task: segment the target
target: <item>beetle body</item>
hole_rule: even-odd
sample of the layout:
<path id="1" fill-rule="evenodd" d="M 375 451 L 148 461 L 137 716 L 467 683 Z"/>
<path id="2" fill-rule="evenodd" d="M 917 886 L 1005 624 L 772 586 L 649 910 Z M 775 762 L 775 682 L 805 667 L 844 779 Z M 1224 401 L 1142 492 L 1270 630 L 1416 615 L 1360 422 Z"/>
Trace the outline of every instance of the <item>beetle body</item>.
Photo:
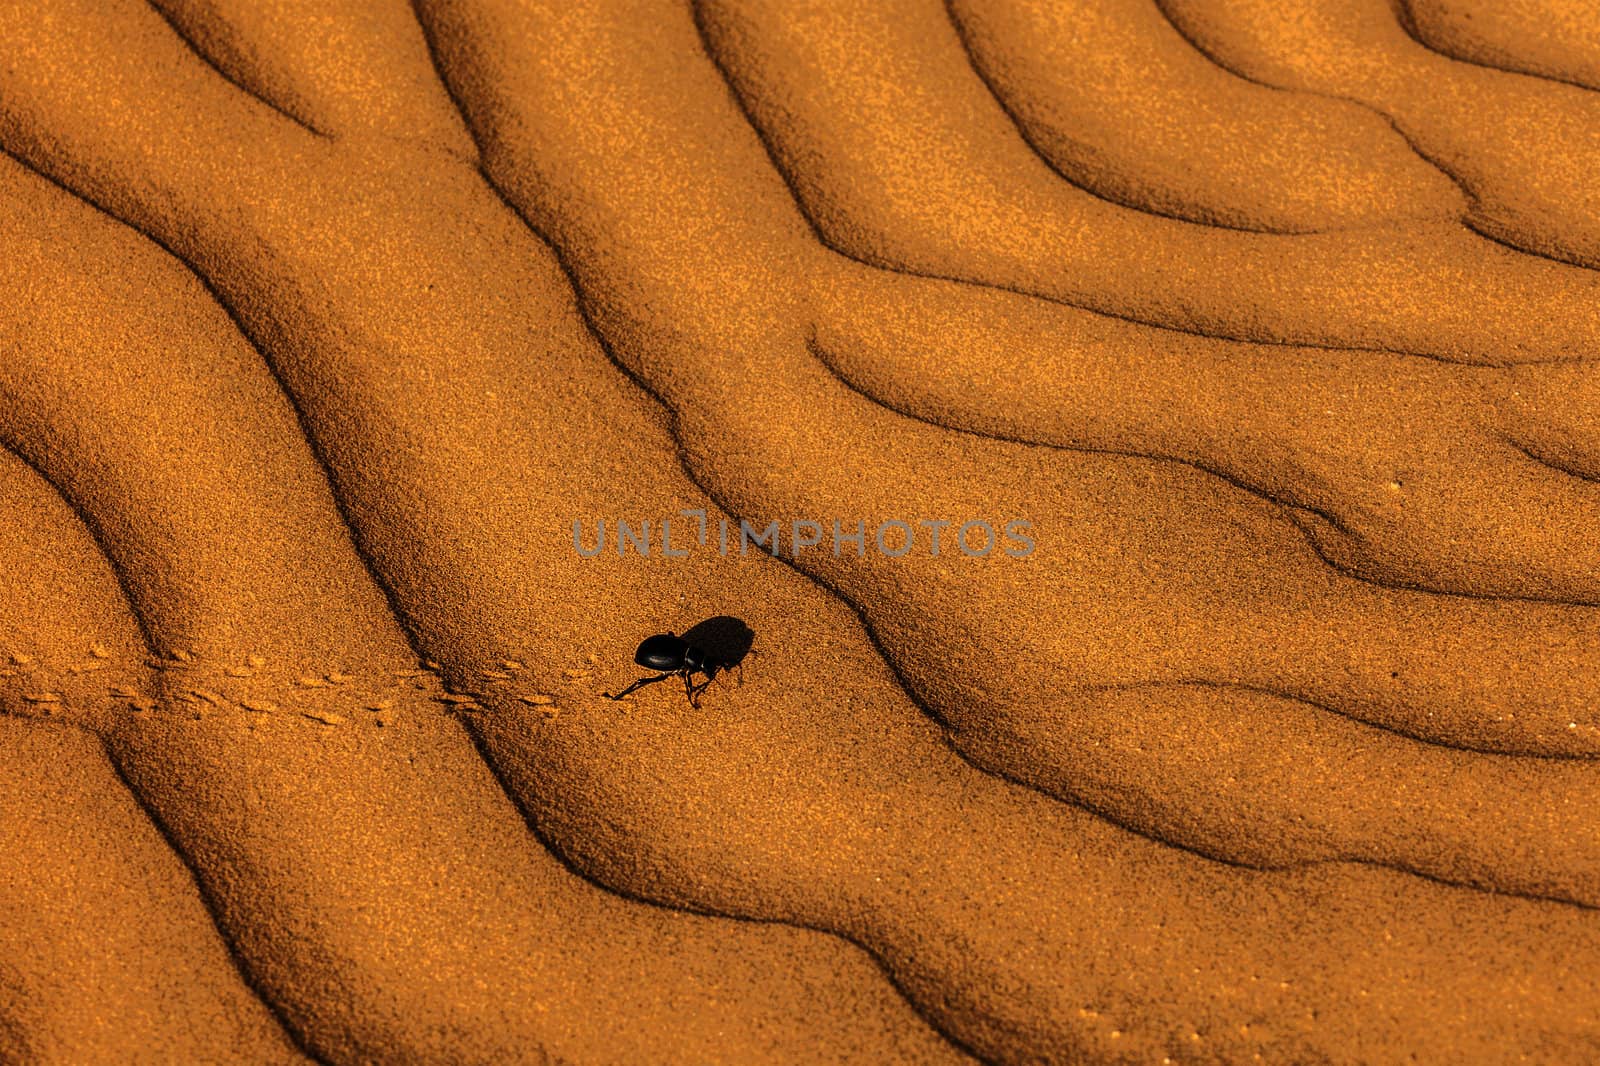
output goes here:
<path id="1" fill-rule="evenodd" d="M 657 676 L 638 679 L 618 694 L 605 693 L 608 699 L 619 700 L 643 685 L 661 681 L 674 676 L 682 677 L 690 706 L 699 707 L 699 694 L 710 681 L 713 670 L 708 654 L 702 647 L 672 633 L 665 633 L 646 637 L 637 648 L 634 660 L 640 667 L 657 672 Z M 707 680 L 697 687 L 692 679 L 696 673 L 706 673 Z"/>
<path id="2" fill-rule="evenodd" d="M 685 670 L 691 673 L 704 672 L 707 658 L 704 650 L 671 633 L 651 636 L 642 641 L 636 652 L 634 660 L 640 667 L 664 673 L 674 673 Z"/>

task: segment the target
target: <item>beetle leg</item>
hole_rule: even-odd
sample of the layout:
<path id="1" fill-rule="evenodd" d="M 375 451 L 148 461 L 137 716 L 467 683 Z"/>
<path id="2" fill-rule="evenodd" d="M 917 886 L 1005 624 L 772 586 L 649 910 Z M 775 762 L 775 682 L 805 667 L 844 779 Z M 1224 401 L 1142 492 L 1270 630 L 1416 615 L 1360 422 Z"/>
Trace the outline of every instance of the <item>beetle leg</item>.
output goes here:
<path id="1" fill-rule="evenodd" d="M 609 693 L 603 693 L 608 699 L 619 700 L 644 685 L 665 680 L 671 674 L 660 674 L 655 676 L 641 678 L 636 680 L 619 693 L 613 695 Z"/>

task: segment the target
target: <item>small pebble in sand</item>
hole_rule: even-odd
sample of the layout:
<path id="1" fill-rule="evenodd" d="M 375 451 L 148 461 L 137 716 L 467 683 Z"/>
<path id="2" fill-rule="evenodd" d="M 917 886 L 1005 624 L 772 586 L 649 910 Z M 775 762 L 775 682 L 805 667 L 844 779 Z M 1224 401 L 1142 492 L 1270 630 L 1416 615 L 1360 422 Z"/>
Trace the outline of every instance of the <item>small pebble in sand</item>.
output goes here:
<path id="1" fill-rule="evenodd" d="M 368 704 L 366 708 L 377 713 L 391 709 L 393 705 L 393 701 L 389 700 L 380 700 Z"/>
<path id="2" fill-rule="evenodd" d="M 98 643 L 90 644 L 89 653 L 93 658 L 103 660 L 110 658 L 110 651 L 103 645 Z"/>
<path id="3" fill-rule="evenodd" d="M 302 710 L 301 715 L 329 726 L 334 726 L 342 724 L 346 721 L 345 717 L 336 713 L 312 710 Z"/>
<path id="4" fill-rule="evenodd" d="M 224 702 L 223 697 L 213 691 L 197 688 L 189 691 L 197 698 L 215 706 L 221 706 Z"/>
<path id="5" fill-rule="evenodd" d="M 130 705 L 135 712 L 146 714 L 153 713 L 156 708 L 155 700 L 140 697 L 132 700 Z"/>
<path id="6" fill-rule="evenodd" d="M 525 668 L 525 664 L 519 660 L 507 659 L 502 661 L 501 665 L 506 669 L 512 671 L 517 671 Z"/>
<path id="7" fill-rule="evenodd" d="M 541 693 L 525 695 L 520 697 L 521 701 L 530 705 L 537 706 L 548 706 L 554 704 L 555 701 L 553 696 Z"/>
<path id="8" fill-rule="evenodd" d="M 427 671 L 436 672 L 442 668 L 437 661 L 429 660 L 425 660 L 422 664 Z"/>
<path id="9" fill-rule="evenodd" d="M 173 649 L 170 654 L 170 658 L 182 662 L 187 662 L 191 661 L 193 657 L 191 653 L 182 649 Z"/>
<path id="10" fill-rule="evenodd" d="M 273 713 L 279 710 L 278 704 L 268 701 L 240 701 L 239 706 L 246 710 L 261 713 Z"/>
<path id="11" fill-rule="evenodd" d="M 133 699 L 138 697 L 138 693 L 134 690 L 126 686 L 115 685 L 109 687 L 108 691 L 111 696 L 116 698 Z"/>

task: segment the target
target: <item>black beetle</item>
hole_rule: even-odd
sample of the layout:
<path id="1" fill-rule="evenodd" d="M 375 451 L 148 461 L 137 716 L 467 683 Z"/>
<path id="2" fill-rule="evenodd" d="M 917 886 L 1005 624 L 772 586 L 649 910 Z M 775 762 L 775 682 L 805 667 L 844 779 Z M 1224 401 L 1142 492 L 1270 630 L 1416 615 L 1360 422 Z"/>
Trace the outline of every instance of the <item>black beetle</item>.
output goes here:
<path id="1" fill-rule="evenodd" d="M 634 657 L 635 663 L 643 668 L 660 672 L 657 676 L 640 678 L 616 695 L 604 693 L 609 699 L 618 700 L 644 685 L 661 681 L 675 675 L 682 676 L 691 706 L 698 708 L 699 693 L 711 680 L 707 654 L 703 649 L 672 633 L 649 636 L 640 643 Z M 707 674 L 707 680 L 696 686 L 692 681 L 692 675 L 703 672 Z"/>
<path id="2" fill-rule="evenodd" d="M 751 648 L 754 634 L 741 620 L 728 616 L 717 616 L 697 624 L 680 637 L 672 632 L 647 637 L 638 646 L 634 658 L 636 664 L 646 669 L 656 671 L 658 675 L 637 679 L 618 694 L 604 693 L 610 699 L 619 700 L 644 685 L 663 681 L 673 676 L 682 676 L 690 705 L 698 709 L 700 693 L 709 686 L 719 670 L 737 668 L 742 683 L 742 664 L 746 656 L 754 653 Z M 705 680 L 696 684 L 693 679 L 694 674 L 705 674 Z"/>

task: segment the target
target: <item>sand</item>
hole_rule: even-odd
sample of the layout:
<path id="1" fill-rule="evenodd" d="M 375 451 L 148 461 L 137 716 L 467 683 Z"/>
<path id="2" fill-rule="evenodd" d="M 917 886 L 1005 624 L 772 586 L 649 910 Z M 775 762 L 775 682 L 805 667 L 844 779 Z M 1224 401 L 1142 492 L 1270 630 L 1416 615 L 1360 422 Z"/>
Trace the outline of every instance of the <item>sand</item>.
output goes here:
<path id="1" fill-rule="evenodd" d="M 38 876 L 0 878 L 0 1053 L 20 1061 L 623 1062 L 1573 1062 L 1600 1046 L 1600 826 L 1586 802 L 1600 783 L 1593 523 L 1600 449 L 1587 356 L 1598 331 L 1581 204 L 1496 178 L 1561 145 L 1507 145 L 1412 86 L 1413 52 L 1358 3 L 1328 9 L 1325 26 L 1256 25 L 1194 3 L 1106 5 L 1085 41 L 1048 5 L 677 2 L 240 3 L 61 0 L 0 15 L 1 300 L 0 490 L 5 496 L 0 740 L 1 836 Z M 753 631 L 755 654 L 690 704 L 673 682 L 613 703 L 641 637 L 735 614 Z M 716 529 L 743 520 L 866 523 L 864 550 L 719 554 Z M 1429 56 L 1494 106 L 1591 123 L 1578 89 Z M 709 542 L 679 559 L 574 551 L 572 524 L 673 519 L 675 543 L 690 544 L 702 512 Z M 952 538 L 968 520 L 1027 521 L 1034 551 L 968 556 Z M 1385 59 L 1355 61 L 1327 42 L 1373 27 Z M 912 550 L 892 558 L 872 543 L 880 522 L 906 522 Z M 1049 76 L 1076 51 L 1099 62 L 1081 82 Z M 1268 89 L 1268 66 L 1324 79 Z M 933 555 L 928 519 L 952 523 Z"/>
<path id="2" fill-rule="evenodd" d="M 975 71 L 937 0 L 900 0 L 870 5 L 824 0 L 783 5 L 701 3 L 707 43 L 823 239 L 848 256 L 916 274 L 978 282 L 1059 300 L 1132 320 L 1238 339 L 1379 349 L 1488 363 L 1578 357 L 1594 348 L 1597 323 L 1592 274 L 1540 259 L 1512 256 L 1492 240 L 1452 221 L 1303 233 L 1242 231 L 1201 226 L 1105 200 L 1064 180 L 1032 149 Z M 1560 218 L 1564 235 L 1575 236 L 1592 223 L 1589 185 L 1578 180 L 1582 159 L 1540 159 L 1496 200 L 1476 182 L 1467 186 L 1479 201 L 1470 219 L 1498 238 L 1528 247 L 1494 221 L 1517 207 L 1510 195 L 1528 182 L 1549 183 L 1550 202 L 1539 201 L 1540 218 Z M 1482 90 L 1476 83 L 1460 83 L 1475 131 L 1526 120 L 1525 143 L 1548 153 L 1580 153 L 1585 135 L 1553 136 L 1551 122 L 1591 122 L 1521 87 L 1519 79 L 1502 94 L 1494 126 L 1479 125 Z M 1409 107 L 1431 98 L 1419 92 L 1403 97 Z M 1518 111 L 1524 94 L 1542 111 Z M 1489 322 L 1480 310 L 1489 305 L 1503 310 Z M 1258 28 L 1277 24 L 1264 16 L 1247 24 Z"/>
<path id="3" fill-rule="evenodd" d="M 1459 218 L 1465 208 L 1460 190 L 1416 154 L 1379 116 L 1346 101 L 1279 92 L 1226 72 L 1197 53 L 1149 1 L 1053 3 L 1036 0 L 960 0 L 949 8 L 974 65 L 1030 144 L 1062 175 L 1090 192 L 1128 207 L 1222 227 L 1280 233 L 1337 230 L 1404 221 Z"/>
<path id="4" fill-rule="evenodd" d="M 1467 0 L 1446 4 L 1431 0 L 1410 0 L 1401 8 L 1408 29 L 1427 46 L 1453 58 L 1503 70 L 1532 74 L 1591 88 L 1600 88 L 1600 59 L 1588 45 L 1597 29 L 1595 9 L 1591 5 L 1563 0 L 1519 0 L 1489 3 Z"/>
<path id="5" fill-rule="evenodd" d="M 1393 6 L 1380 0 L 1344 0 L 1320 5 L 1298 2 L 1221 5 L 1209 0 L 1160 0 L 1162 8 L 1199 47 L 1236 73 L 1282 88 L 1299 89 L 1356 101 L 1387 117 L 1420 153 L 1459 183 L 1473 201 L 1469 219 L 1476 229 L 1513 247 L 1592 267 L 1600 263 L 1600 197 L 1589 178 L 1600 154 L 1590 131 L 1600 118 L 1600 100 L 1577 86 L 1462 62 L 1431 51 L 1412 35 Z M 1226 7 L 1228 19 L 1214 17 Z"/>

